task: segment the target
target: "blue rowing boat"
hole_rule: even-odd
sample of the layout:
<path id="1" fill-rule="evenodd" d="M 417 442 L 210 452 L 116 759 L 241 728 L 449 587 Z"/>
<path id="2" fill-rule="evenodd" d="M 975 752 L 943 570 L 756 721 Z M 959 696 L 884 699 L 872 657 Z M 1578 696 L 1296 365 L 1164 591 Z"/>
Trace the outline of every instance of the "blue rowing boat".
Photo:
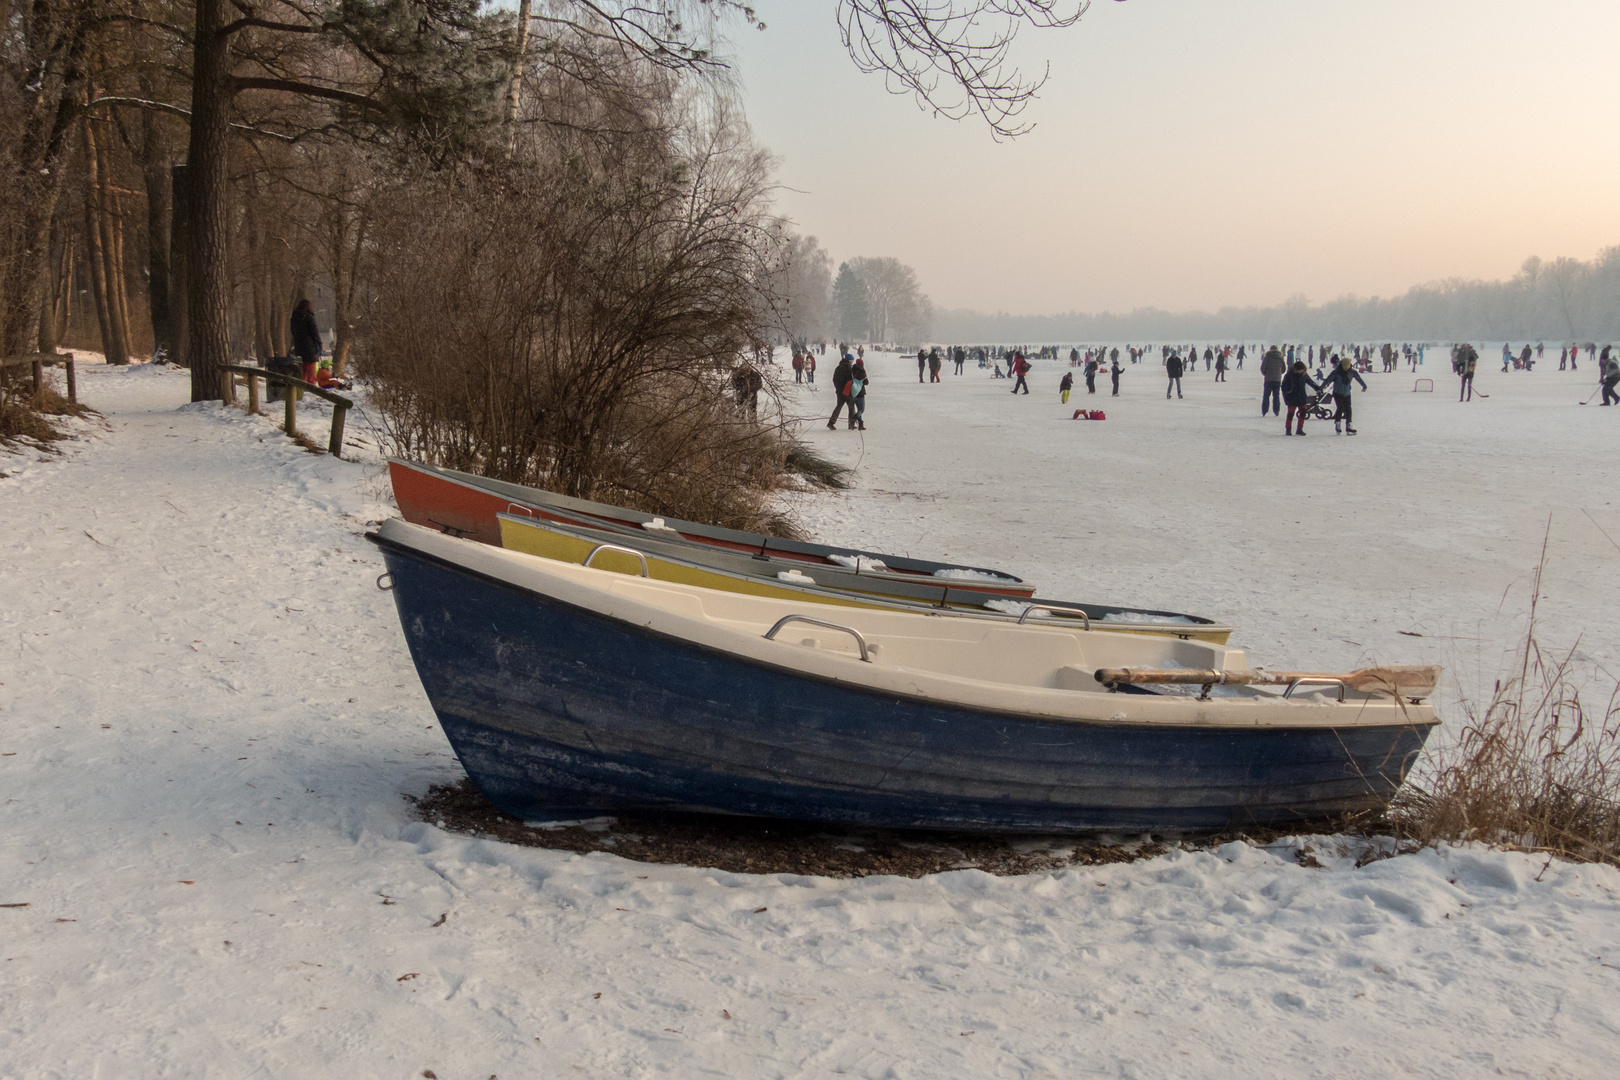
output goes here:
<path id="1" fill-rule="evenodd" d="M 402 626 L 425 690 L 458 757 L 477 786 L 503 812 L 524 820 L 576 819 L 604 814 L 684 810 L 886 826 L 991 831 L 1145 831 L 1292 824 L 1381 807 L 1395 793 L 1436 721 L 1429 705 L 1338 684 L 1297 695 L 1249 685 L 1245 654 L 1221 644 L 1034 625 L 1014 626 L 888 610 L 838 609 L 833 623 L 825 606 L 722 592 L 542 559 L 391 521 L 371 537 L 383 550 Z M 1213 687 L 1135 686 L 1118 682 L 1133 668 L 1208 672 Z"/>

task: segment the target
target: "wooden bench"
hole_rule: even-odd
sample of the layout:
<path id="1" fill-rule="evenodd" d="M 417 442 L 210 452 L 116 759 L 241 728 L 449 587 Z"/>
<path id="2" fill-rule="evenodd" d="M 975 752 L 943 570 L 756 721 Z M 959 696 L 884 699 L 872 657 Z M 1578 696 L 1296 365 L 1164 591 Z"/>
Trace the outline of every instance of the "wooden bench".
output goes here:
<path id="1" fill-rule="evenodd" d="M 35 353 L 0 358 L 0 368 L 31 366 L 34 392 L 39 393 L 44 387 L 43 367 L 64 363 L 66 371 L 67 397 L 70 402 L 77 404 L 76 387 L 76 368 L 74 355 L 70 353 Z"/>
<path id="2" fill-rule="evenodd" d="M 263 368 L 240 365 L 224 365 L 221 370 L 228 373 L 246 376 L 249 403 L 247 411 L 251 414 L 260 414 L 258 380 L 285 387 L 288 391 L 284 397 L 284 428 L 289 437 L 296 438 L 296 391 L 300 390 L 314 395 L 333 404 L 334 408 L 327 451 L 340 459 L 347 410 L 355 404 L 348 398 L 298 378 L 269 371 Z"/>

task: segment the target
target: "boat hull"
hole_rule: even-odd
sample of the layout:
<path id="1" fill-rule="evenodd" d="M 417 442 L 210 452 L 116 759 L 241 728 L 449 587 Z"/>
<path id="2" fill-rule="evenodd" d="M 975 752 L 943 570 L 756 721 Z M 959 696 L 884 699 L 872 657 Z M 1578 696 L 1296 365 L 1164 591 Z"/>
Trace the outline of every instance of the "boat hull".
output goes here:
<path id="1" fill-rule="evenodd" d="M 424 687 L 461 762 L 478 787 L 501 811 L 528 821 L 606 814 L 689 810 L 882 826 L 987 831 L 1139 831 L 1287 825 L 1383 806 L 1398 788 L 1432 724 L 1301 728 L 1138 725 L 1044 719 L 879 693 L 742 658 L 609 617 L 477 573 L 409 548 L 382 542 L 403 628 Z"/>

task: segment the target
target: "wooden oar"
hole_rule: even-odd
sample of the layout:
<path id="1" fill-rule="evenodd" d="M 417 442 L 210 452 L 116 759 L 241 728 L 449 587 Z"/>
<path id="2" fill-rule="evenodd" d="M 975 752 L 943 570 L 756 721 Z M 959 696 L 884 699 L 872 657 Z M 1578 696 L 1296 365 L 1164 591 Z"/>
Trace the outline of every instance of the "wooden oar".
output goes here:
<path id="1" fill-rule="evenodd" d="M 1103 685 L 1181 684 L 1210 686 L 1219 685 L 1292 685 L 1302 683 L 1335 683 L 1362 693 L 1381 693 L 1399 697 L 1422 698 L 1432 694 L 1439 680 L 1442 667 L 1429 665 L 1389 665 L 1360 669 L 1347 673 L 1232 671 L 1209 669 L 1157 669 L 1141 668 L 1097 669 L 1093 677 Z"/>

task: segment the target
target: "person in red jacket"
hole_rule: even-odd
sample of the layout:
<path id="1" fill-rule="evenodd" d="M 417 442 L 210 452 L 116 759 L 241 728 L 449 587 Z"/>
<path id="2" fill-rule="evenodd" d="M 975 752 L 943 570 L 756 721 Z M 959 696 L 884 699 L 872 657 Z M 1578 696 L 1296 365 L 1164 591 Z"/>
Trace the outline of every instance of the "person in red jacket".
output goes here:
<path id="1" fill-rule="evenodd" d="M 1030 393 L 1025 379 L 1032 366 L 1024 358 L 1021 352 L 1014 352 L 1011 362 L 1011 368 L 1016 377 L 1016 382 L 1010 393 L 1017 394 L 1021 387 L 1025 396 Z"/>

